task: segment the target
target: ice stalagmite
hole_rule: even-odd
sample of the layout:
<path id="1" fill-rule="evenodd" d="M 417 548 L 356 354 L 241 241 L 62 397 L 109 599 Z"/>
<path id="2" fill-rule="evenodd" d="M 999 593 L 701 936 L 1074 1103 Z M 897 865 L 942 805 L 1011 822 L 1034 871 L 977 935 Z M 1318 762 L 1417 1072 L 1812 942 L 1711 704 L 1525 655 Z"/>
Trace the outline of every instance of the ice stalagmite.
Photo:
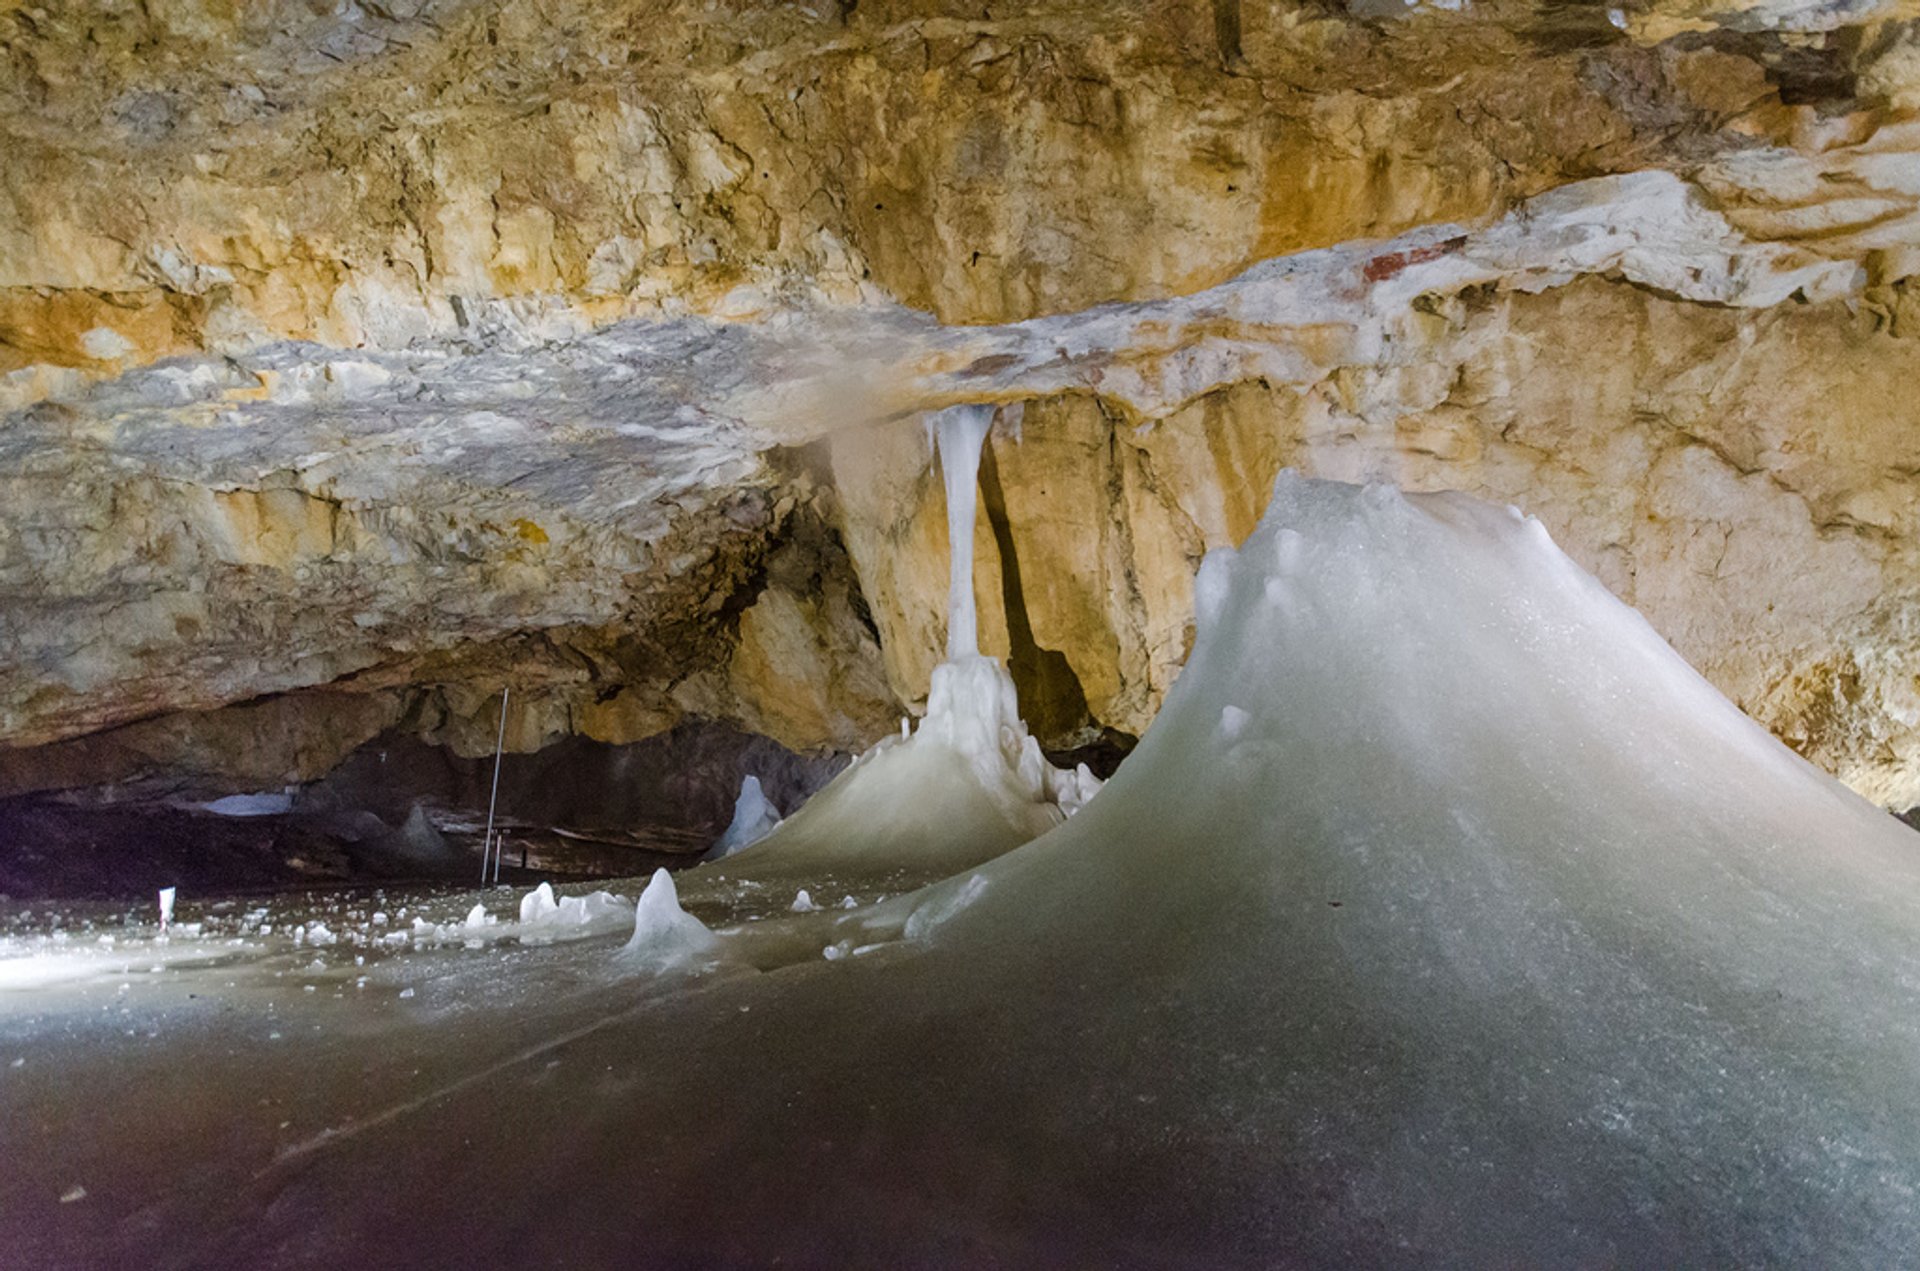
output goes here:
<path id="1" fill-rule="evenodd" d="M 974 1148 L 1059 1180 L 1061 1208 L 1145 1196 L 1128 1226 L 1219 1257 L 1340 1262 L 1887 1265 L 1920 1249 L 1920 838 L 1797 757 L 1721 697 L 1640 618 L 1556 549 L 1538 522 L 1467 499 L 1283 477 L 1261 526 L 1240 550 L 1210 553 L 1197 578 L 1197 646 L 1159 717 L 1102 798 L 1054 834 L 981 868 L 986 889 L 932 935 L 958 966 L 941 999 L 1014 1072 L 1092 1066 L 1032 1093 L 998 1084 L 1004 1118 L 1101 1119 L 1107 1092 L 1140 1082 L 1143 1124 L 1110 1144 L 1115 1176 L 1099 1182 L 1019 1130 Z M 972 875 L 931 890 L 922 910 L 979 885 Z M 1153 1144 L 1160 1133 L 1186 1145 L 1176 1160 Z M 1182 1203 L 1215 1225 L 1182 1228 Z M 1076 1032 L 1069 1048 L 1038 1038 Z"/>
<path id="2" fill-rule="evenodd" d="M 685 912 L 679 905 L 677 891 L 671 875 L 664 868 L 656 870 L 637 903 L 632 934 L 619 955 L 622 960 L 660 970 L 682 967 L 716 955 L 719 949 L 719 939 L 700 920 Z"/>
<path id="3" fill-rule="evenodd" d="M 748 773 L 743 779 L 731 821 L 727 828 L 709 851 L 707 859 L 723 859 L 766 837 L 782 822 L 777 810 L 767 799 L 757 776 Z"/>

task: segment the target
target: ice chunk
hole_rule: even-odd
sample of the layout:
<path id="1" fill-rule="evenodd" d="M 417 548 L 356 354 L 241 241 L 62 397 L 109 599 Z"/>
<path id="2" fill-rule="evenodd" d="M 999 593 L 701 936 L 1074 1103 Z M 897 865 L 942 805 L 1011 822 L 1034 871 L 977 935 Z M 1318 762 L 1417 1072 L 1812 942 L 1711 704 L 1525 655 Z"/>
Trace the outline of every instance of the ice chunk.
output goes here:
<path id="1" fill-rule="evenodd" d="M 543 882 L 521 899 L 519 910 L 519 920 L 522 925 L 531 925 L 550 920 L 558 915 L 559 907 L 550 884 Z"/>
<path id="2" fill-rule="evenodd" d="M 285 814 L 291 810 L 293 800 L 291 795 L 286 793 L 252 793 L 231 795 L 200 805 L 203 810 L 217 815 L 231 817 L 252 817 Z"/>
<path id="3" fill-rule="evenodd" d="M 170 886 L 159 890 L 158 895 L 159 921 L 160 928 L 164 932 L 169 928 L 174 910 L 177 889 Z"/>
<path id="4" fill-rule="evenodd" d="M 550 884 L 542 883 L 521 899 L 518 937 L 524 943 L 544 943 L 569 936 L 590 934 L 593 929 L 631 918 L 631 911 L 623 901 L 602 889 L 585 896 L 569 896 L 556 899 Z"/>
<path id="5" fill-rule="evenodd" d="M 476 929 L 484 927 L 489 922 L 489 917 L 483 903 L 476 903 L 467 914 L 463 925 L 468 929 Z"/>
<path id="6" fill-rule="evenodd" d="M 807 913 L 816 911 L 817 907 L 806 889 L 799 889 L 790 907 L 791 911 L 797 913 Z"/>
<path id="7" fill-rule="evenodd" d="M 1045 777 L 1049 798 L 1066 816 L 1071 816 L 1087 803 L 1102 787 L 1102 782 L 1085 763 L 1078 763 L 1072 771 L 1047 767 Z"/>
<path id="8" fill-rule="evenodd" d="M 554 921 L 562 926 L 583 926 L 596 923 L 615 916 L 624 917 L 629 907 L 619 898 L 603 890 L 598 890 L 583 897 L 577 896 L 564 897 L 560 901 Z"/>
<path id="9" fill-rule="evenodd" d="M 749 773 L 743 779 L 730 824 L 708 854 L 708 859 L 723 859 L 764 838 L 780 824 L 782 819 L 777 810 L 765 796 L 758 777 Z"/>

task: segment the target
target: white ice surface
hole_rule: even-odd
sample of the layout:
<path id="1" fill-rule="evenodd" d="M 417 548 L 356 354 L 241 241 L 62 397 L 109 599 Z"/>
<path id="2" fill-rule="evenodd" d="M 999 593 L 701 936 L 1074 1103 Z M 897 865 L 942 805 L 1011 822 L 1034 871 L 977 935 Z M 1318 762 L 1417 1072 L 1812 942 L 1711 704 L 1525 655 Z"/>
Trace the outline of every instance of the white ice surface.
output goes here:
<path id="1" fill-rule="evenodd" d="M 10 1238 L 99 1253 L 47 1217 L 62 1187 L 159 1180 L 127 1205 L 142 1223 L 103 1223 L 104 1256 L 63 1261 L 291 1265 L 318 1249 L 374 1247 L 388 1260 L 430 1263 L 450 1247 L 491 1266 L 527 1261 L 529 1229 L 566 1230 L 582 1265 L 698 1262 L 717 1248 L 744 1266 L 790 1260 L 796 1249 L 826 1265 L 921 1265 L 930 1238 L 965 1266 L 1905 1266 L 1920 1245 L 1920 838 L 1807 765 L 1731 707 L 1641 621 L 1551 546 L 1538 524 L 1459 498 L 1281 479 L 1261 528 L 1238 550 L 1206 559 L 1195 649 L 1159 719 L 1085 811 L 1025 845 L 929 889 L 854 912 L 780 917 L 804 952 L 773 972 L 637 988 L 592 946 L 486 951 L 421 943 L 333 1008 L 305 956 L 268 969 L 270 1018 L 206 1009 L 198 1041 L 174 1048 L 125 1027 L 184 1028 L 117 995 L 2 1033 Z M 634 943 L 665 966 L 728 957 L 658 876 L 633 918 Z M 942 786 L 941 748 L 897 745 L 880 813 L 910 810 Z M 427 930 L 455 925 L 470 895 L 434 901 Z M 180 1071 L 220 1073 L 179 1101 Z M 265 1106 L 259 1090 L 299 1090 L 298 1107 Z"/>

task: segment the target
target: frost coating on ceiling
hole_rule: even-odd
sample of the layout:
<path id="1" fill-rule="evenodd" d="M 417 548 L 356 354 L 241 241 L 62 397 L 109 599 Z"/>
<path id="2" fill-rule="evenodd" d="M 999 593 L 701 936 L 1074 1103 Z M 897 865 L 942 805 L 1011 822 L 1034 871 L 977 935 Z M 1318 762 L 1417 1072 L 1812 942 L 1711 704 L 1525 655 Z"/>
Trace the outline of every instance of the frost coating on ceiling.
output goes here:
<path id="1" fill-rule="evenodd" d="M 835 428 L 968 400 L 1013 400 L 1092 388 L 1151 418 L 1238 380 L 1309 383 L 1336 367 L 1391 360 L 1417 298 L 1489 284 L 1538 292 L 1587 276 L 1614 277 L 1697 302 L 1765 309 L 1798 294 L 1815 301 L 1847 295 L 1863 283 L 1855 260 L 1743 234 L 1688 181 L 1663 170 L 1576 182 L 1535 198 L 1484 229 L 1445 225 L 1268 260 L 1216 287 L 1174 299 L 1125 303 L 998 326 L 946 326 L 916 311 L 883 304 L 772 309 L 748 323 L 632 320 L 593 330 L 562 314 L 529 320 L 501 305 L 485 343 L 418 341 L 404 350 L 342 353 L 299 343 L 221 359 L 175 359 L 60 400 L 98 423 L 88 430 L 105 447 L 166 469 L 190 465 L 198 476 L 236 481 L 278 468 L 341 467 L 404 432 L 407 454 L 485 478 L 515 451 L 550 449 L 560 440 L 628 450 L 643 470 L 720 477 L 758 444 L 804 441 Z M 1920 184 L 1890 158 L 1871 170 L 1883 192 L 1861 215 L 1884 237 L 1889 216 L 1910 216 Z M 0 454 L 47 444 L 75 427 L 69 413 L 21 416 Z M 1715 189 L 1752 185 L 1757 154 L 1728 164 Z M 1829 234 L 1847 229 L 1845 209 L 1829 210 Z M 348 493 L 377 498 L 396 491 L 372 486 Z M 565 466 L 538 480 L 560 482 L 576 475 Z M 1845 155 L 1828 155 L 1814 172 L 1842 163 Z"/>

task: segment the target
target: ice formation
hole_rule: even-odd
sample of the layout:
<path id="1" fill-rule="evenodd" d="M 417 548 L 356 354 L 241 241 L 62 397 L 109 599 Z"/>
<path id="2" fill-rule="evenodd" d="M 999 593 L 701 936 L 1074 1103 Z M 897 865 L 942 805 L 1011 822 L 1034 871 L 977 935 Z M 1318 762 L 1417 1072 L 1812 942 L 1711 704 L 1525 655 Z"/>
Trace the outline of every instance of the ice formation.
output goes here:
<path id="1" fill-rule="evenodd" d="M 1020 717 L 1014 681 L 999 660 L 980 654 L 973 583 L 973 552 L 979 458 L 995 412 L 991 405 L 950 407 L 931 418 L 946 493 L 950 562 L 947 656 L 932 672 L 927 711 L 917 730 L 877 744 L 791 817 L 739 855 L 740 869 L 905 865 L 938 874 L 985 861 L 1047 831 L 1090 799 L 1101 783 L 1083 764 L 1069 772 L 1049 765 Z"/>
<path id="2" fill-rule="evenodd" d="M 1098 1117 L 1106 1085 L 1152 1078 L 1152 1124 L 1210 1138 L 1152 1184 L 1152 1214 L 1203 1205 L 1223 1228 L 1187 1238 L 1243 1261 L 1884 1264 L 1920 1244 L 1920 838 L 1797 757 L 1720 696 L 1639 617 L 1557 550 L 1538 521 L 1465 498 L 1309 481 L 1284 473 L 1261 525 L 1241 549 L 1210 552 L 1197 578 L 1197 645 L 1158 719 L 1103 797 L 1052 835 L 916 897 L 910 923 L 953 956 L 943 989 L 952 1019 L 989 1024 L 999 1061 L 1019 1073 L 1090 1062 L 1081 1077 L 1010 1096 L 1002 1116 Z M 1022 1134 L 994 1134 L 995 1160 L 1043 1147 Z M 1108 1157 L 1155 1152 L 1148 1126 Z M 1069 1054 L 1037 1035 L 1079 1032 Z"/>
<path id="3" fill-rule="evenodd" d="M 743 779 L 731 822 L 709 852 L 707 859 L 723 859 L 764 838 L 782 823 L 777 810 L 765 796 L 757 775 L 747 774 Z"/>
<path id="4" fill-rule="evenodd" d="M 981 451 L 992 423 L 994 407 L 971 405 L 950 408 L 937 414 L 932 421 L 945 491 L 949 549 L 949 585 L 946 660 L 952 664 L 979 656 L 977 612 L 973 576 L 973 543 L 977 515 L 978 473 Z"/>
<path id="5" fill-rule="evenodd" d="M 522 943 L 547 943 L 557 937 L 587 934 L 630 916 L 633 911 L 623 900 L 601 889 L 583 896 L 556 897 L 551 884 L 544 882 L 521 898 L 517 928 L 514 933 Z"/>
<path id="6" fill-rule="evenodd" d="M 662 970 L 680 967 L 717 955 L 721 942 L 706 925 L 680 908 L 676 887 L 669 872 L 662 867 L 655 872 L 637 904 L 632 935 L 620 953 L 621 959 Z"/>
<path id="7" fill-rule="evenodd" d="M 489 1265 L 525 1262 L 530 1220 L 559 1225 L 580 1264 L 632 1261 L 634 1225 L 605 1217 L 643 1212 L 650 1263 L 919 1265 L 934 1231 L 949 1262 L 1008 1266 L 1907 1265 L 1920 1240 L 1920 838 L 1790 753 L 1737 711 L 1523 516 L 1466 500 L 1305 481 L 1287 474 L 1247 544 L 1204 561 L 1194 653 L 1140 747 L 1096 801 L 1047 835 L 926 890 L 861 911 L 805 917 L 805 966 L 792 974 L 735 977 L 637 1005 L 627 983 L 596 991 L 572 975 L 535 983 L 500 1010 L 407 1021 L 405 1064 L 371 1066 L 363 1030 L 262 1056 L 207 1019 L 187 1060 L 236 1077 L 184 1102 L 142 1070 L 159 1048 L 92 1035 L 19 1123 L 60 1125 L 104 1104 L 129 1131 L 10 1139 L 8 1165 L 43 1208 L 89 1150 L 146 1153 L 163 1190 L 74 1263 L 156 1261 L 280 1266 L 376 1241 L 385 1260 L 430 1262 L 450 1247 Z M 672 966 L 712 956 L 716 941 L 659 873 L 634 914 L 634 955 Z M 303 1118 L 331 1127 L 293 1155 L 256 1090 L 266 1077 L 301 1094 Z M 489 965 L 471 1000 L 496 1003 L 503 969 Z M 472 1203 L 508 1168 L 510 1202 Z"/>
<path id="8" fill-rule="evenodd" d="M 200 805 L 203 810 L 216 815 L 231 817 L 253 817 L 285 814 L 291 810 L 293 801 L 291 794 L 267 792 L 229 795 Z"/>
<path id="9" fill-rule="evenodd" d="M 402 855 L 416 859 L 427 859 L 447 855 L 449 848 L 447 842 L 433 823 L 423 804 L 416 803 L 411 808 L 401 828 L 380 840 L 384 845 Z"/>
<path id="10" fill-rule="evenodd" d="M 558 913 L 558 905 L 550 883 L 542 882 L 522 898 L 519 909 L 519 922 L 524 926 L 549 921 Z"/>

